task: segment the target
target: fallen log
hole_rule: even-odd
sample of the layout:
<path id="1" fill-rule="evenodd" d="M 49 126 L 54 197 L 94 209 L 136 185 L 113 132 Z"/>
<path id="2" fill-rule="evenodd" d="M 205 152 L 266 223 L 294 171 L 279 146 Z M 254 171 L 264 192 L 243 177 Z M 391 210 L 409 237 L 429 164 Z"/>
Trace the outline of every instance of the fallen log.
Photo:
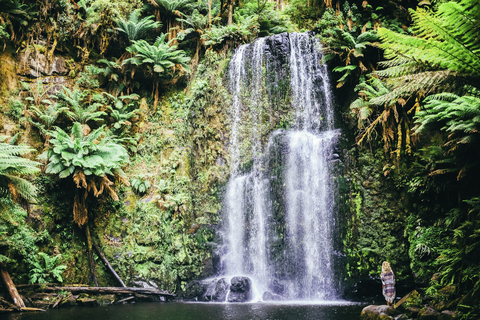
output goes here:
<path id="1" fill-rule="evenodd" d="M 25 305 L 18 292 L 8 272 L 3 265 L 0 265 L 0 272 L 1 276 L 14 303 L 18 308 L 23 308 L 26 306 Z"/>
<path id="2" fill-rule="evenodd" d="M 37 311 L 46 312 L 46 310 L 38 308 L 36 308 L 24 307 L 20 309 L 22 312 L 25 311 Z"/>
<path id="3" fill-rule="evenodd" d="M 59 295 L 59 297 L 55 303 L 54 304 L 52 308 L 52 309 L 57 307 L 60 302 L 64 299 L 64 296 L 63 295 Z"/>
<path id="4" fill-rule="evenodd" d="M 125 284 L 113 268 L 108 261 L 101 251 L 97 244 L 92 240 L 92 242 L 93 246 L 97 253 L 100 258 L 104 263 L 113 275 L 120 283 L 122 286 L 126 288 L 126 286 Z"/>
<path id="5" fill-rule="evenodd" d="M 135 298 L 134 296 L 131 296 L 120 300 L 115 303 L 118 304 L 119 304 Z"/>
<path id="6" fill-rule="evenodd" d="M 112 294 L 130 294 L 137 293 L 155 295 L 160 295 L 168 297 L 175 297 L 174 294 L 156 289 L 150 288 L 145 288 L 123 287 L 74 287 L 64 286 L 54 287 L 48 286 L 44 288 L 43 287 L 43 291 L 51 292 L 58 291 L 68 291 L 74 293 L 89 293 Z"/>

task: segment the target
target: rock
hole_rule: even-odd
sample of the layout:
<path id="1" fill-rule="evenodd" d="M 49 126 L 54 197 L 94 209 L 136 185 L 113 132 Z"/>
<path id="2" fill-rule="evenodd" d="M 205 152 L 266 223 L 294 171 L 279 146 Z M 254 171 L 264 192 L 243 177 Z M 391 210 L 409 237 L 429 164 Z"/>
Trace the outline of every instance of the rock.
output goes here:
<path id="1" fill-rule="evenodd" d="M 360 318 L 363 320 L 381 320 L 394 319 L 393 315 L 398 315 L 398 311 L 397 311 L 392 307 L 385 305 L 371 305 L 366 307 L 362 310 Z"/>
<path id="2" fill-rule="evenodd" d="M 134 283 L 135 287 L 144 288 L 154 289 L 158 289 L 158 285 L 154 282 L 150 280 L 145 280 L 147 281 L 141 280 L 136 280 L 138 281 L 134 281 Z"/>
<path id="3" fill-rule="evenodd" d="M 231 281 L 230 292 L 228 296 L 228 302 L 246 302 L 251 300 L 252 296 L 252 290 L 251 292 L 252 283 L 250 278 L 246 277 L 237 276 L 232 278 Z"/>
<path id="4" fill-rule="evenodd" d="M 205 301 L 224 302 L 226 299 L 229 287 L 228 280 L 227 282 L 226 278 L 222 278 L 218 280 L 214 280 L 208 287 L 205 294 Z"/>
<path id="5" fill-rule="evenodd" d="M 408 307 L 406 310 L 406 312 L 412 316 L 412 317 L 416 318 L 419 313 L 421 309 L 417 307 Z"/>
<path id="6" fill-rule="evenodd" d="M 414 290 L 409 293 L 403 297 L 396 303 L 395 304 L 395 308 L 402 312 L 406 310 L 407 308 L 412 307 L 422 307 L 422 303 L 420 295 L 416 290 Z"/>
<path id="7" fill-rule="evenodd" d="M 263 301 L 282 301 L 283 299 L 283 297 L 279 295 L 272 293 L 268 291 L 267 291 L 263 293 L 262 298 Z"/>
<path id="8" fill-rule="evenodd" d="M 457 318 L 458 315 L 457 312 L 446 310 L 444 310 L 438 318 L 440 320 L 449 320 Z"/>
<path id="9" fill-rule="evenodd" d="M 77 295 L 71 295 L 71 294 L 66 298 L 64 298 L 60 304 L 62 306 L 75 306 L 77 305 L 76 300 L 77 300 L 79 296 Z"/>
<path id="10" fill-rule="evenodd" d="M 436 320 L 440 318 L 438 317 L 442 314 L 441 313 L 429 307 L 424 307 L 426 308 L 421 309 L 418 315 L 418 319 L 427 320 L 433 319 Z"/>
<path id="11" fill-rule="evenodd" d="M 97 306 L 98 304 L 96 299 L 94 299 L 87 297 L 83 297 L 76 299 L 76 302 L 81 305 L 84 306 Z"/>
<path id="12" fill-rule="evenodd" d="M 114 303 L 116 299 L 116 295 L 114 294 L 107 294 L 103 295 L 100 295 L 96 297 L 96 302 L 97 300 L 98 305 L 102 306 L 109 305 Z"/>
<path id="13" fill-rule="evenodd" d="M 207 290 L 207 284 L 201 281 L 192 281 L 187 284 L 185 288 L 185 290 L 182 296 L 185 299 L 189 300 L 204 301 L 204 296 Z"/>
<path id="14" fill-rule="evenodd" d="M 60 75 L 64 76 L 68 75 L 69 71 L 66 67 L 66 63 L 64 57 L 54 56 L 51 62 L 47 61 L 45 54 L 41 53 L 33 53 L 35 52 L 25 53 L 26 52 L 19 54 L 19 65 L 17 69 L 17 74 L 31 78 L 38 78 L 44 76 Z"/>

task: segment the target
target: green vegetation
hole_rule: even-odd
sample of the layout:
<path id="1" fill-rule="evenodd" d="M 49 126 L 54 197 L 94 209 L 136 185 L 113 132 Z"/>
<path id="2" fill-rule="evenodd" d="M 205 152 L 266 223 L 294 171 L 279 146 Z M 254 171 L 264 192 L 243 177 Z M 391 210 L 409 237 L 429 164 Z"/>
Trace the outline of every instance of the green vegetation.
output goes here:
<path id="1" fill-rule="evenodd" d="M 61 255 L 57 255 L 53 257 L 51 257 L 41 251 L 39 254 L 41 257 L 39 260 L 31 262 L 33 267 L 30 271 L 30 283 L 45 283 L 56 280 L 63 283 L 62 275 L 63 271 L 68 267 L 65 265 L 57 265 L 61 258 Z"/>
<path id="2" fill-rule="evenodd" d="M 21 157 L 19 156 L 33 151 L 34 149 L 24 146 L 17 146 L 1 142 L 0 145 L 0 192 L 3 197 L 7 197 L 11 194 L 15 200 L 19 197 L 29 200 L 34 198 L 36 194 L 36 188 L 31 182 L 19 176 L 20 175 L 30 175 L 40 171 L 38 168 L 39 163 Z M 6 136 L 1 139 L 5 140 Z"/>
<path id="3" fill-rule="evenodd" d="M 480 293 L 480 244 L 479 207 L 480 53 L 479 31 L 480 4 L 479 0 L 424 1 L 336 0 L 315 1 L 217 0 L 88 0 L 74 1 L 0 0 L 0 58 L 14 57 L 0 67 L 0 130 L 11 139 L 0 144 L 0 259 L 19 282 L 66 281 L 91 284 L 88 274 L 96 274 L 101 285 L 113 284 L 107 270 L 93 260 L 92 241 L 98 243 L 122 278 L 129 284 L 139 279 L 154 279 L 162 288 L 180 292 L 191 279 L 209 275 L 215 224 L 228 169 L 229 94 L 225 86 L 229 56 L 238 45 L 281 32 L 314 30 L 322 44 L 323 62 L 330 64 L 339 105 L 350 105 L 341 110 L 345 136 L 358 145 L 345 152 L 345 171 L 341 181 L 341 222 L 346 282 L 379 275 L 381 261 L 390 260 L 400 282 L 414 284 L 422 294 L 427 292 L 434 303 L 448 299 L 464 319 L 478 319 L 479 309 L 470 301 L 477 301 Z M 272 129 L 290 126 L 288 79 L 281 79 L 276 93 L 266 97 L 260 115 L 262 140 Z M 42 155 L 36 160 L 24 157 L 29 152 Z M 89 262 L 82 254 L 86 244 L 89 250 Z M 455 288 L 450 294 L 441 293 L 448 286 Z M 248 116 L 242 125 L 249 126 Z"/>

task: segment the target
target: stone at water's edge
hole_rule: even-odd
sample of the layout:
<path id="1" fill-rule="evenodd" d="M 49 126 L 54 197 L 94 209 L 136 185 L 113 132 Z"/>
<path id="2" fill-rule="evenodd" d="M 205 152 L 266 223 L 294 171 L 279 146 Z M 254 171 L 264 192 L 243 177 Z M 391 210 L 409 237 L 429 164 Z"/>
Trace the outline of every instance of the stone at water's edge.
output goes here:
<path id="1" fill-rule="evenodd" d="M 231 281 L 230 292 L 228 295 L 228 302 L 246 302 L 252 300 L 252 282 L 250 278 L 246 277 L 242 277 L 236 276 L 238 277 L 233 277 Z"/>
<path id="2" fill-rule="evenodd" d="M 397 310 L 392 307 L 385 305 L 371 305 L 364 308 L 361 313 L 361 320 L 384 320 L 395 319 L 395 315 L 396 316 L 400 314 Z"/>
<path id="3" fill-rule="evenodd" d="M 409 293 L 400 299 L 395 305 L 395 309 L 404 312 L 410 307 L 421 308 L 422 306 L 422 301 L 419 294 L 416 290 L 414 290 Z"/>
<path id="4" fill-rule="evenodd" d="M 225 277 L 220 279 L 214 279 L 211 283 L 207 284 L 207 288 L 205 294 L 201 297 L 198 298 L 198 300 L 202 301 L 225 302 L 227 294 L 229 289 L 229 285 Z"/>

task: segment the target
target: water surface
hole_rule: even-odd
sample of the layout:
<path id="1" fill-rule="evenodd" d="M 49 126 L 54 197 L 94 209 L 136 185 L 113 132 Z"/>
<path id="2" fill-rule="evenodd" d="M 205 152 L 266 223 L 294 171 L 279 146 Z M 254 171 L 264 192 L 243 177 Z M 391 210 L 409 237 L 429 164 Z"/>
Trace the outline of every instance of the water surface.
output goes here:
<path id="1" fill-rule="evenodd" d="M 113 319 L 118 320 L 129 319 L 194 320 L 291 320 L 355 320 L 360 319 L 360 315 L 363 305 L 359 304 L 302 304 L 291 303 L 287 304 L 257 303 L 236 304 L 220 303 L 138 303 L 113 306 L 95 307 L 78 307 L 50 310 L 46 312 L 24 313 L 2 315 L 1 319 L 12 320 L 101 320 Z"/>

